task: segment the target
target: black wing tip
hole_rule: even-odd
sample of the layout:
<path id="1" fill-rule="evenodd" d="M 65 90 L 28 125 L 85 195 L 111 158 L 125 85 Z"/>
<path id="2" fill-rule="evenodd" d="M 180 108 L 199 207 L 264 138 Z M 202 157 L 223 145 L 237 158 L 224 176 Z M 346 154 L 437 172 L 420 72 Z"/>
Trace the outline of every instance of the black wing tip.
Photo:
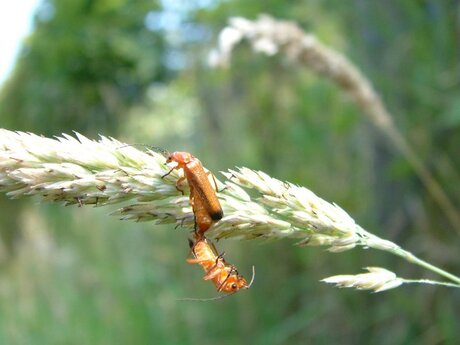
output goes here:
<path id="1" fill-rule="evenodd" d="M 217 211 L 210 213 L 211 218 L 213 221 L 217 221 L 223 218 L 223 212 L 224 211 L 220 210 L 218 211 Z"/>

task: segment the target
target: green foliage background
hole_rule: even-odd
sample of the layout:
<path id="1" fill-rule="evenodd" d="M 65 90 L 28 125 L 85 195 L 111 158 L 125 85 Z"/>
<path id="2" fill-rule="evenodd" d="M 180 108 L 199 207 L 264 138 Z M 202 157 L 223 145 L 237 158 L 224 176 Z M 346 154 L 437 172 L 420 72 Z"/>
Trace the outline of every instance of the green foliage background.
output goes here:
<path id="1" fill-rule="evenodd" d="M 97 134 L 112 135 L 133 143 L 143 143 L 192 152 L 214 172 L 241 165 L 259 169 L 281 179 L 307 186 L 323 198 L 341 205 L 362 226 L 451 271 L 460 272 L 458 253 L 460 233 L 452 228 L 404 159 L 396 153 L 386 138 L 360 114 L 354 104 L 336 86 L 281 58 L 256 55 L 245 45 L 238 47 L 229 70 L 212 70 L 206 67 L 206 55 L 230 16 L 240 15 L 254 19 L 260 12 L 294 21 L 352 59 L 372 81 L 395 118 L 396 123 L 457 206 L 459 202 L 460 86 L 459 4 L 454 1 L 364 1 L 360 0 L 292 1 L 214 1 L 44 0 L 36 15 L 35 30 L 25 43 L 13 74 L 0 92 L 0 127 L 52 135 L 75 130 L 95 138 Z M 460 294 L 454 290 L 424 286 L 403 287 L 380 294 L 335 289 L 318 281 L 330 275 L 360 272 L 363 266 L 387 266 L 403 277 L 419 277 L 426 273 L 380 253 L 358 250 L 333 255 L 320 249 L 293 247 L 290 241 L 262 244 L 255 242 L 221 242 L 217 247 L 248 276 L 252 265 L 256 265 L 256 281 L 250 290 L 217 302 L 178 302 L 181 297 L 215 297 L 213 286 L 201 280 L 202 270 L 186 264 L 188 230 L 125 222 L 109 217 L 110 208 L 66 208 L 29 201 L 11 201 L 2 196 L 0 224 L 0 343 L 5 344 L 286 344 L 456 344 L 460 336 Z"/>

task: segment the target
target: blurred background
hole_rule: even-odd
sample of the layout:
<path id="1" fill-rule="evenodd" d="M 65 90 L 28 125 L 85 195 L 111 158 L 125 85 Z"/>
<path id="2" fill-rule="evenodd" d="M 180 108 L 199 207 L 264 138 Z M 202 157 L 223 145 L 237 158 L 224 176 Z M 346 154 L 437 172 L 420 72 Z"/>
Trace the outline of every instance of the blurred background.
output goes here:
<path id="1" fill-rule="evenodd" d="M 0 104 L 0 127 L 51 136 L 77 131 L 95 139 L 99 133 L 133 143 L 144 143 L 194 153 L 214 173 L 239 165 L 262 170 L 275 177 L 305 186 L 325 199 L 340 205 L 363 227 L 456 274 L 460 273 L 459 230 L 453 228 L 406 161 L 337 86 L 282 58 L 255 55 L 245 43 L 236 49 L 230 68 L 215 70 L 207 67 L 207 56 L 230 15 L 255 19 L 260 12 L 295 22 L 350 58 L 374 84 L 402 132 L 457 206 L 460 201 L 460 6 L 457 1 L 399 1 L 329 0 L 324 1 L 156 0 L 37 0 L 20 2 L 18 6 L 2 4 L 3 15 L 1 54 L 7 56 L 7 41 L 16 32 L 11 28 L 31 11 L 30 33 L 23 39 L 13 68 L 1 77 Z M 109 215 L 116 207 L 65 207 L 31 200 L 10 200 L 0 195 L 0 344 L 307 344 L 457 344 L 460 334 L 460 294 L 454 289 L 425 286 L 407 286 L 379 294 L 349 290 L 339 290 L 318 281 L 335 274 L 359 273 L 364 266 L 383 266 L 409 278 L 430 277 L 425 271 L 386 254 L 358 249 L 336 255 L 321 248 L 297 248 L 291 240 L 268 243 L 222 241 L 218 246 L 246 277 L 254 264 L 257 272 L 253 288 L 217 302 L 178 302 L 183 297 L 207 298 L 217 295 L 212 284 L 202 281 L 202 269 L 185 263 L 188 256 L 187 229 L 119 221 Z"/>

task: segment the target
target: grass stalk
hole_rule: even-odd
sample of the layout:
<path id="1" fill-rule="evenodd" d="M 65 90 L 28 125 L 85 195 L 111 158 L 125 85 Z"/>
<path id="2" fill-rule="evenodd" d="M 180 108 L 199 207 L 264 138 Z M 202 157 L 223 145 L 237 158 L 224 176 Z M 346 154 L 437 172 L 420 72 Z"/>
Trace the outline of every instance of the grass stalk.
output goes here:
<path id="1" fill-rule="evenodd" d="M 255 21 L 240 17 L 230 18 L 228 26 L 221 31 L 217 48 L 210 55 L 210 62 L 212 66 L 226 66 L 230 63 L 232 52 L 239 43 L 244 40 L 249 42 L 254 51 L 271 56 L 277 54 L 282 56 L 314 72 L 322 77 L 330 80 L 351 97 L 363 115 L 369 119 L 381 132 L 385 134 L 389 141 L 409 163 L 428 192 L 449 221 L 456 232 L 460 235 L 460 214 L 444 190 L 393 122 L 394 116 L 388 111 L 372 84 L 346 56 L 320 42 L 315 35 L 305 32 L 293 22 L 278 20 L 266 15 L 262 15 Z"/>
<path id="2" fill-rule="evenodd" d="M 95 205 L 99 207 L 106 207 L 116 204 L 125 205 L 111 213 L 121 218 L 139 221 L 152 221 L 163 224 L 174 224 L 193 229 L 193 215 L 187 195 L 181 195 L 174 186 L 181 173 L 175 170 L 165 178 L 161 177 L 171 169 L 165 163 L 165 157 L 161 154 L 151 151 L 144 152 L 114 139 L 101 136 L 99 141 L 91 140 L 79 134 L 74 137 L 66 135 L 52 139 L 28 133 L 0 129 L 0 190 L 13 199 L 34 196 L 50 202 L 57 202 L 67 205 Z M 448 279 L 456 284 L 439 283 L 460 288 L 460 278 L 417 257 L 390 241 L 382 239 L 368 232 L 355 223 L 352 217 L 336 204 L 325 201 L 306 188 L 276 179 L 263 172 L 244 168 L 235 168 L 223 173 L 225 179 L 218 182 L 222 191 L 218 194 L 225 216 L 206 233 L 210 238 L 257 239 L 295 239 L 300 246 L 327 246 L 329 251 L 338 253 L 361 246 L 389 252 Z M 401 285 L 407 281 L 386 269 L 376 268 L 372 272 L 356 276 L 359 281 L 366 280 L 364 286 L 373 286 L 374 291 L 381 291 Z"/>

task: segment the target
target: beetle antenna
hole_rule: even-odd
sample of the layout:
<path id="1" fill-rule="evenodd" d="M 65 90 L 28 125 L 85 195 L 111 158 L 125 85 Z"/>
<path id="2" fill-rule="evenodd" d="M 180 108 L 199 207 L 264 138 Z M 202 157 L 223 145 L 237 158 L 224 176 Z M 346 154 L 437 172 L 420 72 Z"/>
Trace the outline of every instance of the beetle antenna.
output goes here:
<path id="1" fill-rule="evenodd" d="M 169 151 L 161 147 L 159 147 L 151 145 L 138 143 L 133 143 L 135 144 L 127 144 L 119 147 L 116 149 L 119 149 L 127 147 L 133 147 L 138 146 L 142 147 L 147 148 L 157 153 L 159 153 L 165 157 L 165 158 L 169 156 Z"/>
<path id="2" fill-rule="evenodd" d="M 236 293 L 237 292 L 233 292 L 225 295 L 222 295 L 211 298 L 202 298 L 204 299 L 198 298 L 185 298 L 177 299 L 177 301 L 198 301 L 203 302 L 210 301 L 221 300 L 230 296 Z"/>
<path id="3" fill-rule="evenodd" d="M 247 285 L 246 289 L 249 289 L 253 283 L 255 278 L 255 267 L 253 264 L 252 269 L 252 275 L 250 283 Z"/>

